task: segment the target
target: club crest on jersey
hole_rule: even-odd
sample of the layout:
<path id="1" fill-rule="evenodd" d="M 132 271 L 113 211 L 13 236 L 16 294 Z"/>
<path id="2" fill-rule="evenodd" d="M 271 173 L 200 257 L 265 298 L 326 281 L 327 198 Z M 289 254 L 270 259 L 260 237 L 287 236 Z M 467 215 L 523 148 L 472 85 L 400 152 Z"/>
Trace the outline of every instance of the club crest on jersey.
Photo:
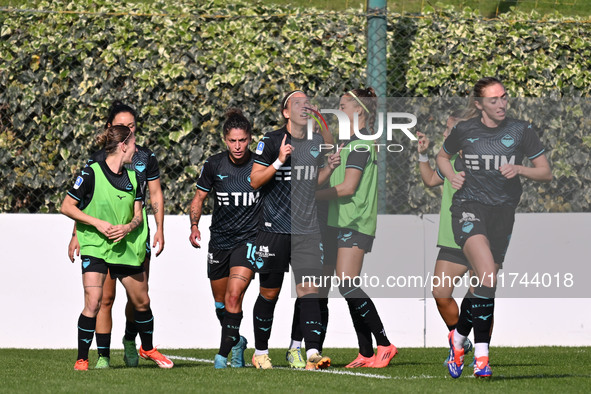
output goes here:
<path id="1" fill-rule="evenodd" d="M 146 164 L 140 161 L 141 162 L 136 163 L 135 167 L 136 171 L 141 172 L 143 172 L 146 168 Z"/>
<path id="2" fill-rule="evenodd" d="M 260 141 L 257 145 L 255 152 L 257 155 L 261 155 L 264 149 L 265 143 L 262 141 Z"/>
<path id="3" fill-rule="evenodd" d="M 513 145 L 515 142 L 513 137 L 507 134 L 503 137 L 502 137 L 501 141 L 507 148 Z"/>
<path id="4" fill-rule="evenodd" d="M 82 176 L 78 176 L 76 180 L 74 185 L 74 189 L 78 189 L 81 185 L 83 183 L 83 179 Z"/>
<path id="5" fill-rule="evenodd" d="M 317 158 L 320 153 L 319 148 L 320 147 L 314 146 L 310 148 L 310 154 L 315 158 Z"/>

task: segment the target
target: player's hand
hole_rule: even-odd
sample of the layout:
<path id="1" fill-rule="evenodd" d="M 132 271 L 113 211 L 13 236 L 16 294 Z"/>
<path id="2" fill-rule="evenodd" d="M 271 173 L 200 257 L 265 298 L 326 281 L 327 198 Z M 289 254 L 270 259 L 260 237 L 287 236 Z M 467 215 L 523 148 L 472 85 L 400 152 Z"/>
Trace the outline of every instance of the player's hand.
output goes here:
<path id="1" fill-rule="evenodd" d="M 519 175 L 519 166 L 507 163 L 507 164 L 502 165 L 499 169 L 499 170 L 503 176 L 507 179 L 511 179 Z"/>
<path id="2" fill-rule="evenodd" d="M 111 227 L 108 231 L 108 238 L 112 240 L 113 240 L 114 244 L 122 240 L 130 231 L 131 226 L 128 224 L 122 225 L 124 224 L 119 224 L 121 225 L 117 225 L 111 226 Z"/>
<path id="3" fill-rule="evenodd" d="M 285 163 L 288 157 L 293 151 L 293 146 L 290 144 L 285 144 L 286 140 L 287 134 L 285 134 L 280 147 L 279 155 L 278 159 L 283 163 Z"/>
<path id="4" fill-rule="evenodd" d="M 344 147 L 344 143 L 341 143 L 337 148 L 336 152 L 329 155 L 328 158 L 328 165 L 331 170 L 333 170 L 337 168 L 341 163 L 340 150 Z"/>
<path id="5" fill-rule="evenodd" d="M 201 235 L 199 230 L 197 226 L 195 226 L 197 225 L 191 226 L 191 233 L 189 239 L 192 246 L 196 248 L 200 248 L 200 244 L 196 241 L 201 241 Z"/>
<path id="6" fill-rule="evenodd" d="M 418 141 L 418 145 L 417 149 L 419 154 L 422 154 L 426 152 L 429 146 L 430 142 L 428 138 L 425 134 L 421 132 L 417 132 Z"/>
<path id="7" fill-rule="evenodd" d="M 156 252 L 156 257 L 157 257 L 162 253 L 165 244 L 163 232 L 160 228 L 155 234 L 153 243 L 152 248 L 155 249 L 157 245 L 159 246 L 158 250 Z"/>
<path id="8" fill-rule="evenodd" d="M 95 226 L 96 229 L 108 238 L 109 238 L 111 228 L 113 227 L 109 222 L 101 220 L 99 220 Z"/>
<path id="9" fill-rule="evenodd" d="M 465 173 L 466 172 L 462 171 L 452 176 L 454 177 L 450 180 L 453 188 L 457 190 L 461 189 L 465 180 Z"/>
<path id="10" fill-rule="evenodd" d="M 75 260 L 75 256 L 80 256 L 80 245 L 78 239 L 76 235 L 73 235 L 70 242 L 68 246 L 68 256 L 73 264 Z"/>

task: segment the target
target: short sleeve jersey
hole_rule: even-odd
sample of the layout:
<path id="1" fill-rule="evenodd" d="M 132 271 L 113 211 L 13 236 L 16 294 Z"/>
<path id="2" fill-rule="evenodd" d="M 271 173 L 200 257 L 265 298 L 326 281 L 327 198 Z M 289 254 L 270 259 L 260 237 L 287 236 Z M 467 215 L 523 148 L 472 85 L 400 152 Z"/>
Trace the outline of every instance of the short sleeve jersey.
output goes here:
<path id="1" fill-rule="evenodd" d="M 324 164 L 324 158 L 321 154 L 320 149 L 323 139 L 320 134 L 313 134 L 311 140 L 293 138 L 285 126 L 283 128 L 267 133 L 257 145 L 255 162 L 264 166 L 271 166 L 278 157 L 283 138 L 286 137 L 285 144 L 291 144 L 294 148 L 293 152 L 275 174 L 271 180 L 262 187 L 263 199 L 263 215 L 259 230 L 273 233 L 290 234 L 311 234 L 319 232 L 315 196 L 318 180 L 318 171 Z"/>
<path id="2" fill-rule="evenodd" d="M 74 185 L 70 189 L 67 194 L 79 202 L 78 208 L 82 210 L 87 206 L 92 199 L 94 193 L 95 179 L 94 169 L 88 166 L 81 170 L 80 174 L 77 178 Z M 128 171 L 124 171 L 120 174 L 113 173 L 104 161 L 99 161 L 98 164 L 103 171 L 107 179 L 115 189 L 126 191 L 130 191 L 133 187 L 128 175 Z M 144 197 L 140 188 L 136 188 L 136 201 L 143 201 Z"/>
<path id="3" fill-rule="evenodd" d="M 377 169 L 375 148 L 364 140 L 354 137 L 345 144 L 340 152 L 342 161 L 346 163 L 336 168 L 330 179 L 330 185 L 334 187 L 344 181 L 347 168 L 362 171 L 361 178 L 355 192 L 351 196 L 341 197 L 335 200 L 331 200 L 329 204 L 329 210 L 328 225 L 332 227 L 352 229 L 359 232 L 374 237 L 377 224 Z"/>
<path id="4" fill-rule="evenodd" d="M 159 166 L 155 154 L 148 148 L 137 146 L 137 151 L 133 156 L 131 164 L 126 164 L 125 167 L 135 171 L 137 175 L 138 184 L 143 196 L 142 202 L 145 206 L 145 201 L 147 182 L 160 178 Z M 106 158 L 106 153 L 104 149 L 98 151 L 93 153 L 87 163 L 88 166 L 94 162 L 104 161 Z"/>
<path id="5" fill-rule="evenodd" d="M 211 236 L 209 246 L 214 249 L 227 250 L 233 249 L 246 241 L 254 241 L 262 207 L 262 202 L 259 190 L 254 190 L 250 184 L 250 176 L 255 154 L 249 153 L 250 159 L 242 165 L 237 165 L 232 162 L 227 151 L 215 155 L 207 159 L 197 182 L 198 189 L 208 192 L 215 191 L 214 209 L 210 229 Z"/>
<path id="6" fill-rule="evenodd" d="M 522 164 L 524 157 L 534 159 L 544 153 L 544 148 L 533 126 L 528 122 L 507 118 L 497 127 L 491 129 L 483 124 L 478 116 L 460 123 L 453 128 L 450 134 L 444 142 L 443 148 L 448 154 L 453 155 L 461 150 L 463 163 L 466 175 L 463 187 L 455 193 L 453 202 L 470 201 L 476 201 L 486 205 L 497 206 L 517 206 L 521 197 L 522 189 L 519 177 L 507 179 L 500 173 L 499 168 L 506 163 L 518 165 Z"/>

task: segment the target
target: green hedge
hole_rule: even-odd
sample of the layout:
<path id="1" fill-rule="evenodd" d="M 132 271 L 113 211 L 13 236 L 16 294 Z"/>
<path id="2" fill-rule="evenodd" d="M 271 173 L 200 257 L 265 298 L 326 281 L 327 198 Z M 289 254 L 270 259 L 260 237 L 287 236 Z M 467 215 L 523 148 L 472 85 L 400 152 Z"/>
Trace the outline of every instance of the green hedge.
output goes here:
<path id="1" fill-rule="evenodd" d="M 300 87 L 320 97 L 332 96 L 365 84 L 366 54 L 365 15 L 349 13 L 319 13 L 314 10 L 216 1 L 200 5 L 188 0 L 172 2 L 157 0 L 150 4 L 123 4 L 109 0 L 71 2 L 62 0 L 41 3 L 39 9 L 58 12 L 0 12 L 0 173 L 0 212 L 56 212 L 77 171 L 94 148 L 93 138 L 102 127 L 112 99 L 122 99 L 140 110 L 139 142 L 153 148 L 160 162 L 168 213 L 187 213 L 197 177 L 204 158 L 223 149 L 219 128 L 226 107 L 239 106 L 253 122 L 258 137 L 281 124 L 278 106 L 284 92 Z M 463 95 L 480 75 L 499 75 L 517 95 L 589 96 L 590 25 L 579 23 L 534 23 L 526 16 L 511 14 L 500 21 L 482 21 L 469 12 L 457 14 L 450 10 L 414 18 L 389 15 L 389 94 L 411 96 Z M 544 140 L 553 148 L 551 156 L 562 177 L 548 187 L 535 185 L 526 189 L 525 199 L 536 200 L 528 210 L 589 210 L 589 202 L 579 203 L 569 193 L 562 205 L 545 204 L 544 198 L 558 191 L 565 180 L 585 192 L 589 182 L 583 175 L 589 153 L 589 134 L 576 137 L 577 157 L 585 156 L 585 163 L 569 163 L 561 144 L 574 144 L 560 134 Z M 437 190 L 425 192 L 418 179 L 412 145 L 406 144 L 405 152 L 397 158 L 389 178 L 389 213 L 434 212 L 438 206 Z M 440 118 L 429 121 L 435 134 L 442 123 Z"/>
<path id="2" fill-rule="evenodd" d="M 541 131 L 541 138 L 547 148 L 555 179 L 547 185 L 524 180 L 524 193 L 519 210 L 526 212 L 589 211 L 591 207 L 591 136 L 589 116 L 591 85 L 591 24 L 572 18 L 567 19 L 558 15 L 542 21 L 537 14 L 509 13 L 496 20 L 483 20 L 468 9 L 461 13 L 449 8 L 442 12 L 432 13 L 419 18 L 393 18 L 388 38 L 390 55 L 389 76 L 402 75 L 399 79 L 389 81 L 391 92 L 410 97 L 442 97 L 455 96 L 466 97 L 474 83 L 483 76 L 497 76 L 503 81 L 512 99 L 512 116 L 531 120 Z M 389 193 L 389 212 L 437 212 L 439 208 L 439 189 L 425 190 L 417 176 L 415 147 L 410 147 L 395 160 L 405 163 L 415 163 L 390 180 Z M 441 109 L 425 114 L 419 128 L 427 132 L 436 145 L 431 153 L 436 154 L 442 143 L 442 134 L 449 111 Z M 537 97 L 535 101 L 518 98 Z"/>

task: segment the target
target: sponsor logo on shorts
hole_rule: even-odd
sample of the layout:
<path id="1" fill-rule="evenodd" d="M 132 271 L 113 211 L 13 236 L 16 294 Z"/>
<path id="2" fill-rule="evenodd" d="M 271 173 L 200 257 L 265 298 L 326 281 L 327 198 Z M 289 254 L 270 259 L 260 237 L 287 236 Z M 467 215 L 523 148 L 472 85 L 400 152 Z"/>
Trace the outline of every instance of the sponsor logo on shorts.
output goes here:
<path id="1" fill-rule="evenodd" d="M 275 255 L 275 253 L 271 253 L 268 246 L 261 245 L 260 244 L 259 249 L 256 253 L 259 257 L 263 258 L 274 257 Z"/>
<path id="2" fill-rule="evenodd" d="M 208 264 L 218 264 L 220 263 L 219 260 L 214 260 L 213 255 L 213 253 L 208 253 L 208 261 L 207 259 Z"/>
<path id="3" fill-rule="evenodd" d="M 480 221 L 480 219 L 476 218 L 474 214 L 472 213 L 466 212 L 462 212 L 462 217 L 459 221 L 460 223 L 464 223 L 462 226 L 462 231 L 465 233 L 469 233 L 473 230 L 474 226 L 473 222 L 476 221 Z"/>
<path id="4" fill-rule="evenodd" d="M 476 218 L 474 214 L 472 213 L 462 212 L 462 219 L 460 219 L 459 223 L 466 222 L 480 221 L 480 219 Z"/>
<path id="5" fill-rule="evenodd" d="M 82 263 L 84 269 L 88 268 L 88 267 L 90 264 L 90 260 L 91 259 L 87 258 L 83 260 Z"/>

